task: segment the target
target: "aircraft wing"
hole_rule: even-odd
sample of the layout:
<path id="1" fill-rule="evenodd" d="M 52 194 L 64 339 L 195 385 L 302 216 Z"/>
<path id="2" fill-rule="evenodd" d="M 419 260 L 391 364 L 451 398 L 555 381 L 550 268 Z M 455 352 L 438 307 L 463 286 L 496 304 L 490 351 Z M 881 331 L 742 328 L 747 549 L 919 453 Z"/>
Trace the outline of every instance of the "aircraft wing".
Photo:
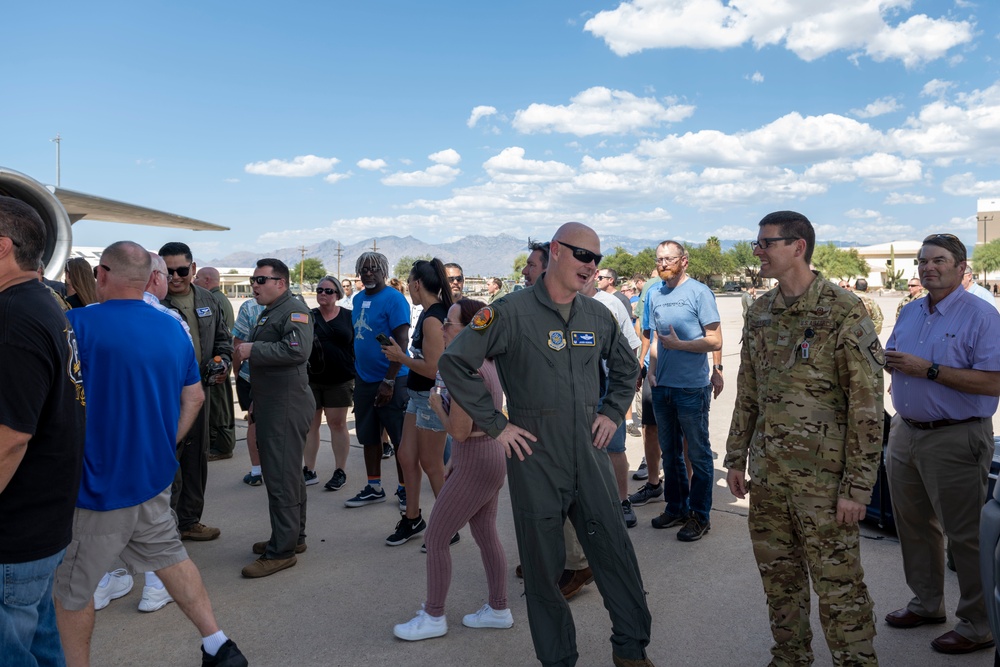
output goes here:
<path id="1" fill-rule="evenodd" d="M 198 231 L 228 231 L 227 227 L 157 210 L 53 186 L 46 186 L 64 207 L 73 224 L 84 218 L 101 221 L 124 223 L 152 226 L 180 228 Z"/>

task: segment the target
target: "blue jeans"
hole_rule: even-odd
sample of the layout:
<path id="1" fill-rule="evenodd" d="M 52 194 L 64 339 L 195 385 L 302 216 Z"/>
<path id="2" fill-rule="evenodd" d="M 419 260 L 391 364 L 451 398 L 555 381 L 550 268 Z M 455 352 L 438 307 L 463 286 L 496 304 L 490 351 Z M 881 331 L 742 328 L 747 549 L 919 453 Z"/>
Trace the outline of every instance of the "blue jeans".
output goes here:
<path id="1" fill-rule="evenodd" d="M 0 644 L 3 654 L 2 663 L 8 667 L 33 667 L 38 666 L 65 667 L 65 659 L 57 628 L 52 594 L 55 570 L 62 560 L 65 549 L 56 554 L 39 560 L 13 564 L 0 564 L 3 576 L 0 586 Z"/>
<path id="2" fill-rule="evenodd" d="M 708 522 L 710 516 L 714 478 L 714 461 L 709 440 L 708 421 L 712 387 L 708 386 L 701 388 L 688 389 L 656 386 L 652 388 L 652 400 L 662 457 L 665 486 L 666 511 L 671 514 L 685 515 L 692 511 L 702 523 Z M 693 471 L 690 488 L 684 459 L 683 438 L 688 442 L 688 455 Z"/>

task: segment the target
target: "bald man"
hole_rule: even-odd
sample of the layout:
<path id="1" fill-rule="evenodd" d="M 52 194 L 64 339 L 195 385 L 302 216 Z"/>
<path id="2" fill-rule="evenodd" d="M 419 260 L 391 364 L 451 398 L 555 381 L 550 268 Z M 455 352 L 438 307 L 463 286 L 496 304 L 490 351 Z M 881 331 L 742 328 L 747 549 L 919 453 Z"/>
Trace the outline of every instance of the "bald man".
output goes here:
<path id="1" fill-rule="evenodd" d="M 579 223 L 567 223 L 558 229 L 550 244 L 548 269 L 533 286 L 510 294 L 481 310 L 463 335 L 458 336 L 441 357 L 438 368 L 453 397 L 483 430 L 503 444 L 508 457 L 508 478 L 520 558 L 523 568 L 529 622 L 537 658 L 545 665 L 574 665 L 578 658 L 571 612 L 556 583 L 564 565 L 563 522 L 571 519 L 612 619 L 612 648 L 614 665 L 652 666 L 644 651 L 649 641 L 650 619 L 638 566 L 626 529 L 615 478 L 606 449 L 625 414 L 638 376 L 638 362 L 607 307 L 578 293 L 592 280 L 601 259 L 599 238 L 592 229 Z M 476 371 L 487 357 L 495 360 L 508 403 L 509 418 L 497 409 Z M 601 393 L 599 365 L 606 358 L 608 390 L 598 411 Z"/>
<path id="2" fill-rule="evenodd" d="M 226 380 L 211 386 L 209 390 L 210 407 L 209 412 L 209 450 L 208 461 L 213 461 L 232 458 L 235 445 L 235 422 L 233 389 L 227 375 Z M 221 279 L 218 269 L 209 266 L 199 268 L 193 283 L 209 291 L 222 310 L 227 332 L 232 332 L 235 320 L 234 313 L 231 303 L 221 288 Z"/>

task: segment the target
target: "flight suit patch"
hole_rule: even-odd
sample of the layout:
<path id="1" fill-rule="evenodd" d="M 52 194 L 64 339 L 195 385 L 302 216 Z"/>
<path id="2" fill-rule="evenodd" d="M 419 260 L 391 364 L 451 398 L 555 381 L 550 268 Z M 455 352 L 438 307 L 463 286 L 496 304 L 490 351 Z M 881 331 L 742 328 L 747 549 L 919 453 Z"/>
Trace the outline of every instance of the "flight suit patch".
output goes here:
<path id="1" fill-rule="evenodd" d="M 549 334 L 548 346 L 552 349 L 558 351 L 563 349 L 567 346 L 563 331 L 550 331 Z"/>
<path id="2" fill-rule="evenodd" d="M 259 326 L 263 326 L 269 317 L 270 316 L 264 316 L 259 319 L 256 326 L 261 327 Z"/>
<path id="3" fill-rule="evenodd" d="M 472 330 L 481 332 L 490 327 L 495 319 L 495 312 L 491 306 L 485 306 L 478 311 L 473 317 L 469 325 Z"/>
<path id="4" fill-rule="evenodd" d="M 201 307 L 196 309 L 197 317 L 201 318 L 210 317 L 211 315 L 211 307 Z"/>
<path id="5" fill-rule="evenodd" d="M 574 346 L 595 346 L 596 336 L 594 332 L 589 332 L 571 331 L 571 344 Z"/>
<path id="6" fill-rule="evenodd" d="M 309 324 L 309 315 L 305 313 L 292 313 L 290 316 L 290 321 L 296 323 Z"/>

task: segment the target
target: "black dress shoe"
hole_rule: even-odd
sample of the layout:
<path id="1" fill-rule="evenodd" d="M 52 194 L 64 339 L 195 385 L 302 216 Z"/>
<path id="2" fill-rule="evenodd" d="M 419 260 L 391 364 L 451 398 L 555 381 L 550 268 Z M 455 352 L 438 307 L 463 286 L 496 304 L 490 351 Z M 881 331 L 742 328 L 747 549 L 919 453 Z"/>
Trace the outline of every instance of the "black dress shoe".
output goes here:
<path id="1" fill-rule="evenodd" d="M 980 642 L 976 642 L 965 637 L 954 631 L 950 631 L 930 642 L 932 648 L 940 653 L 951 654 L 963 654 L 989 648 L 994 646 L 994 641 L 991 639 Z"/>
<path id="2" fill-rule="evenodd" d="M 920 615 L 903 608 L 890 613 L 886 615 L 885 620 L 888 625 L 897 628 L 906 629 L 913 628 L 928 624 L 940 624 L 946 622 L 947 617 L 928 617 Z"/>

